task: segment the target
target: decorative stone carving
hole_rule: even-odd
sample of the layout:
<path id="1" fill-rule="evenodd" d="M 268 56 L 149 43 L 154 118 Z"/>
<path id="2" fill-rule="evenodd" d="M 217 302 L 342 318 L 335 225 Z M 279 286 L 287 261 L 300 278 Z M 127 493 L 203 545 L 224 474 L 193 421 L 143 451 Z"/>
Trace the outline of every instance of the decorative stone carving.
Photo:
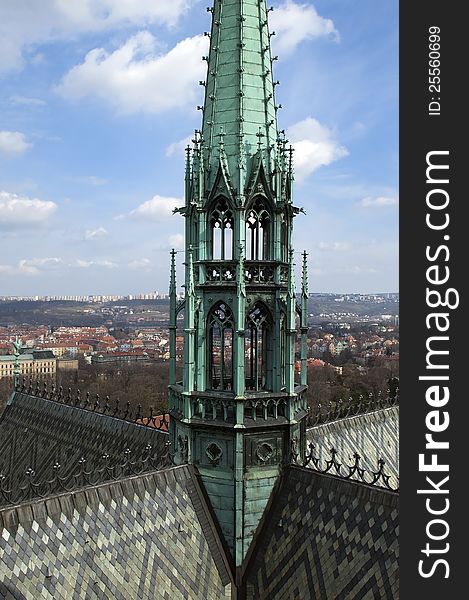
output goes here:
<path id="1" fill-rule="evenodd" d="M 217 466 L 222 458 L 223 452 L 220 446 L 213 441 L 206 449 L 205 453 L 208 458 L 210 462 L 213 466 Z"/>
<path id="2" fill-rule="evenodd" d="M 268 461 L 272 456 L 274 452 L 274 450 L 272 446 L 268 443 L 267 442 L 263 442 L 257 446 L 256 453 L 256 455 L 261 462 L 264 463 Z"/>

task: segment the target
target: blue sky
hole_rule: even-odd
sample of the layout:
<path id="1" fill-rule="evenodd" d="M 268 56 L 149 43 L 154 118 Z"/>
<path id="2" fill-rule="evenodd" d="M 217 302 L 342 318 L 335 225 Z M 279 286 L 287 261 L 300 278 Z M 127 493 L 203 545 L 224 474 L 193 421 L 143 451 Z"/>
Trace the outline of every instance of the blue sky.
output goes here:
<path id="1" fill-rule="evenodd" d="M 0 295 L 69 294 L 123 294 L 168 289 L 169 248 L 182 247 L 183 218 L 171 215 L 171 209 L 182 202 L 185 141 L 200 124 L 201 113 L 195 109 L 204 99 L 198 81 L 205 78 L 204 61 L 207 39 L 200 34 L 210 28 L 210 16 L 206 11 L 207 0 L 25 0 L 20 3 L 0 0 Z M 281 82 L 277 89 L 280 129 L 285 129 L 295 148 L 296 174 L 295 203 L 307 211 L 295 222 L 295 248 L 309 252 L 310 286 L 311 292 L 390 292 L 398 290 L 398 5 L 397 0 L 273 0 L 274 11 L 270 15 L 273 52 L 279 56 L 273 76 Z"/>

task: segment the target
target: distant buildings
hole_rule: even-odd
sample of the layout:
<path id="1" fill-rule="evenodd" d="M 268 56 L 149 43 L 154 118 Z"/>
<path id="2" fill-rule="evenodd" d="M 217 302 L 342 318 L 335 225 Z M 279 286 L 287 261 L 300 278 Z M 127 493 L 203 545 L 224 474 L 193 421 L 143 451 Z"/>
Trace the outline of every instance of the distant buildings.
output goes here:
<path id="1" fill-rule="evenodd" d="M 168 294 L 155 291 L 154 292 L 135 294 L 123 295 L 63 295 L 9 296 L 0 296 L 0 301 L 10 302 L 13 301 L 40 301 L 44 302 L 55 301 L 84 302 L 96 302 L 96 303 L 132 300 L 147 300 L 166 299 L 168 298 Z"/>
<path id="2" fill-rule="evenodd" d="M 57 359 L 51 351 L 45 350 L 29 350 L 19 355 L 18 359 L 20 371 L 20 377 L 38 379 L 55 378 L 57 367 Z M 16 357 L 11 353 L 6 355 L 0 355 L 0 379 L 8 378 L 14 380 Z"/>
<path id="3" fill-rule="evenodd" d="M 91 356 L 91 364 L 99 365 L 108 364 L 131 363 L 135 362 L 148 361 L 150 357 L 147 353 L 141 350 L 135 350 L 131 351 L 122 351 L 105 353 L 95 354 Z"/>
<path id="4" fill-rule="evenodd" d="M 62 357 L 57 359 L 57 371 L 78 371 L 79 363 L 78 359 Z"/>

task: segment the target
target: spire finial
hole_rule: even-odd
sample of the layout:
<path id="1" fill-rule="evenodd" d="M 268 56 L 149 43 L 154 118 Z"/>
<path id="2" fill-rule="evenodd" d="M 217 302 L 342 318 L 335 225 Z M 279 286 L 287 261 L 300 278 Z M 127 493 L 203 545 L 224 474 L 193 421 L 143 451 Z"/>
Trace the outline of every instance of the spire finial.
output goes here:
<path id="1" fill-rule="evenodd" d="M 308 293 L 308 280 L 307 259 L 308 255 L 306 251 L 304 251 L 302 255 L 303 259 L 302 268 L 302 295 L 306 297 L 307 297 Z"/>
<path id="2" fill-rule="evenodd" d="M 295 277 L 294 270 L 295 266 L 294 259 L 294 250 L 290 248 L 289 255 L 289 263 L 288 286 L 289 290 L 288 292 L 290 296 L 290 297 L 294 298 L 295 296 Z"/>
<path id="3" fill-rule="evenodd" d="M 191 148 L 189 144 L 188 144 L 185 150 L 186 156 L 185 170 L 186 190 L 186 194 L 187 192 L 187 187 L 190 180 L 191 172 Z"/>
<path id="4" fill-rule="evenodd" d="M 292 145 L 290 145 L 288 150 L 289 156 L 289 170 L 291 177 L 293 174 L 293 153 L 295 149 L 294 149 Z"/>
<path id="5" fill-rule="evenodd" d="M 170 253 L 171 257 L 170 276 L 170 286 L 169 290 L 170 294 L 175 292 L 176 290 L 176 275 L 175 260 L 176 250 L 173 248 Z"/>
<path id="6" fill-rule="evenodd" d="M 19 385 L 20 371 L 20 363 L 19 358 L 22 347 L 22 341 L 17 335 L 13 344 L 15 350 L 15 354 L 14 377 L 14 390 L 18 389 Z"/>

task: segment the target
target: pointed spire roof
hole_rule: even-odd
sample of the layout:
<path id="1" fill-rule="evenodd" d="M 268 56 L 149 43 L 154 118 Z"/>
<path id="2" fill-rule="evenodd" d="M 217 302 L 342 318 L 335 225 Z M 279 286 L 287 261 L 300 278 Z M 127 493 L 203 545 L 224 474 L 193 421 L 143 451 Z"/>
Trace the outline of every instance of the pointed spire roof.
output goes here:
<path id="1" fill-rule="evenodd" d="M 265 0 L 215 0 L 211 11 L 213 15 L 208 63 L 202 132 L 206 150 L 206 166 L 211 169 L 211 178 L 215 178 L 219 163 L 220 130 L 223 137 L 222 143 L 230 178 L 238 189 L 241 182 L 237 180 L 242 163 L 261 151 L 267 171 L 271 171 L 274 151 L 278 137 L 272 73 L 272 58 Z"/>
<path id="2" fill-rule="evenodd" d="M 174 248 L 173 248 L 170 253 L 171 257 L 170 276 L 170 282 L 169 293 L 172 294 L 172 293 L 176 294 L 176 273 L 175 258 L 176 252 Z"/>
<path id="3" fill-rule="evenodd" d="M 307 298 L 308 294 L 308 272 L 307 259 L 308 255 L 306 251 L 304 251 L 302 255 L 303 260 L 302 265 L 302 296 Z"/>

